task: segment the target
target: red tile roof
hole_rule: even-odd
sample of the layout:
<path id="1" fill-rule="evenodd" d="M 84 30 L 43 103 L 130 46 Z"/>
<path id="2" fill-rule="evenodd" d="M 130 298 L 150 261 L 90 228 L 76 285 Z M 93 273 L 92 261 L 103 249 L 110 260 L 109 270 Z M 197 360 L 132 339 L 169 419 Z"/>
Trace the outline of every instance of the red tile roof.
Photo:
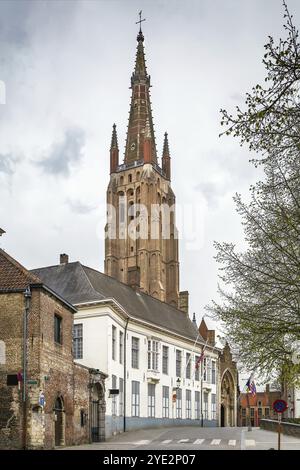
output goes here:
<path id="1" fill-rule="evenodd" d="M 11 289 L 24 289 L 30 284 L 34 284 L 41 283 L 41 281 L 38 277 L 27 270 L 13 258 L 7 254 L 4 250 L 0 249 L 0 290 Z"/>

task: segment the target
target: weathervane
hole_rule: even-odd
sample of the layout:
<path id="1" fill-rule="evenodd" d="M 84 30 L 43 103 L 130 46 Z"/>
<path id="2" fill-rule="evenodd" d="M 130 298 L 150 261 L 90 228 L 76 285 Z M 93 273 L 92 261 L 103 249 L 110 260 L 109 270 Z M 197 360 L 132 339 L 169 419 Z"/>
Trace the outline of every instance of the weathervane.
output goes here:
<path id="1" fill-rule="evenodd" d="M 141 23 L 147 19 L 143 18 L 145 19 L 142 19 L 142 9 L 139 13 L 139 21 L 136 22 L 136 24 L 140 24 L 140 33 L 141 31 Z"/>

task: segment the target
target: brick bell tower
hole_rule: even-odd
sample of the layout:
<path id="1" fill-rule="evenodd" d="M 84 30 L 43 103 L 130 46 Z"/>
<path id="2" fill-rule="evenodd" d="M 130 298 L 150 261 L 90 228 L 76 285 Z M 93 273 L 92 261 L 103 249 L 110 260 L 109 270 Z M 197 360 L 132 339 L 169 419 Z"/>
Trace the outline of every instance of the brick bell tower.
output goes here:
<path id="1" fill-rule="evenodd" d="M 168 221 L 169 236 L 163 235 L 161 211 L 153 211 L 153 205 L 164 205 L 168 208 L 175 207 L 175 196 L 171 188 L 171 172 L 168 136 L 165 132 L 161 164 L 158 163 L 150 97 L 150 77 L 147 73 L 144 49 L 144 37 L 140 27 L 137 39 L 137 48 L 135 66 L 131 79 L 131 87 L 132 93 L 124 159 L 123 163 L 119 165 L 119 152 L 116 125 L 113 126 L 110 154 L 110 179 L 107 191 L 108 212 L 106 229 L 105 254 L 105 273 L 123 282 L 152 296 L 177 307 L 179 306 L 179 270 L 177 230 L 175 224 L 174 211 L 170 210 Z M 148 219 L 147 229 L 142 235 L 139 221 Z M 136 238 L 129 236 L 136 229 Z M 155 227 L 154 234 L 150 228 L 153 223 Z"/>

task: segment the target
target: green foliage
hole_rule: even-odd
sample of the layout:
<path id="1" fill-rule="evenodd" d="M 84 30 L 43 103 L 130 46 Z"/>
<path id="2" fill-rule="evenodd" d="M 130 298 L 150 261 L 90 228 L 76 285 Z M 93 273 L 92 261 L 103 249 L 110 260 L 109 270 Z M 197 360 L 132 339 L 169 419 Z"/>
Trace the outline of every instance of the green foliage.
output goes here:
<path id="1" fill-rule="evenodd" d="M 262 165 L 265 176 L 264 180 L 251 187 L 251 201 L 246 205 L 239 194 L 235 195 L 236 208 L 241 217 L 248 248 L 244 253 L 237 252 L 235 246 L 229 243 L 214 243 L 217 251 L 216 259 L 220 266 L 220 278 L 223 287 L 219 287 L 222 303 L 213 302 L 207 309 L 213 316 L 224 324 L 229 339 L 238 348 L 241 360 L 247 368 L 255 369 L 268 379 L 276 372 L 292 383 L 299 375 L 299 367 L 291 366 L 291 355 L 294 342 L 300 339 L 300 122 L 299 94 L 300 76 L 300 45 L 298 39 L 298 32 L 293 25 L 292 18 L 284 1 L 286 40 L 280 39 L 278 46 L 270 36 L 263 60 L 266 70 L 265 86 L 257 85 L 245 96 L 246 111 L 237 107 L 235 117 L 222 109 L 222 125 L 226 127 L 223 134 L 237 137 L 242 145 L 248 145 L 249 150 L 257 153 L 257 157 L 252 160 L 253 165 Z"/>

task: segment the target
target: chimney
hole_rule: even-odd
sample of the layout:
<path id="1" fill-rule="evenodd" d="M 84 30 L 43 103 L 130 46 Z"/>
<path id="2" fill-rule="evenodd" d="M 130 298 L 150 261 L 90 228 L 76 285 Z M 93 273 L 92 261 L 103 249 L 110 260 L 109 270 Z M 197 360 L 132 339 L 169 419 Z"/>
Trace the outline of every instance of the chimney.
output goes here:
<path id="1" fill-rule="evenodd" d="M 269 394 L 270 392 L 270 385 L 268 384 L 266 384 L 266 393 Z"/>
<path id="2" fill-rule="evenodd" d="M 182 291 L 180 292 L 179 293 L 179 309 L 188 314 L 189 308 L 189 292 L 187 291 Z"/>
<path id="3" fill-rule="evenodd" d="M 64 253 L 65 254 L 60 254 L 60 264 L 68 264 L 69 260 L 69 256 L 68 255 Z"/>

